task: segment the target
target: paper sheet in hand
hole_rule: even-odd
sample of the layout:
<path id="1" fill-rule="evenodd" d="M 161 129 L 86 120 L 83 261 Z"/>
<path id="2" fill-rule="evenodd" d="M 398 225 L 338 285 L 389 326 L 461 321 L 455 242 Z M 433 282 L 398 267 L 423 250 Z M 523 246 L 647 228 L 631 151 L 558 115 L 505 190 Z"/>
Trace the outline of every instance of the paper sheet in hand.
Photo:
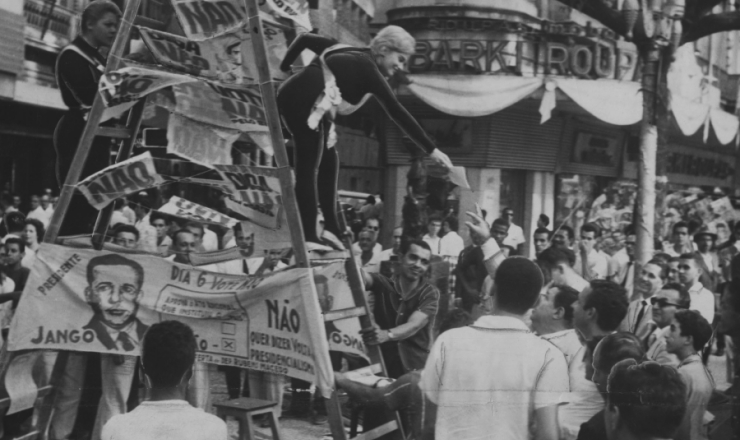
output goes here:
<path id="1" fill-rule="evenodd" d="M 38 390 L 33 378 L 31 371 L 42 352 L 36 351 L 16 356 L 11 363 L 6 374 L 5 385 L 11 404 L 7 414 L 13 414 L 33 407 L 37 397 Z"/>
<path id="2" fill-rule="evenodd" d="M 470 186 L 467 180 L 465 167 L 459 166 L 453 166 L 449 171 L 449 177 L 451 182 L 463 188 L 470 189 Z"/>

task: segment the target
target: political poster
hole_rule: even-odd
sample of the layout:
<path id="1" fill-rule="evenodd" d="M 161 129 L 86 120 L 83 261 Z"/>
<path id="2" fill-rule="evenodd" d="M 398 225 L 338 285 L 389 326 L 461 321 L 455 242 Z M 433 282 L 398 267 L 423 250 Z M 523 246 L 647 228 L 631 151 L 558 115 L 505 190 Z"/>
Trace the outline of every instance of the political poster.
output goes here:
<path id="1" fill-rule="evenodd" d="M 168 143 L 167 152 L 190 160 L 204 166 L 211 167 L 217 163 L 228 164 L 232 163 L 231 150 L 232 144 L 240 137 L 240 132 L 204 124 L 176 114 L 171 114 L 169 120 L 167 134 Z"/>
<path id="2" fill-rule="evenodd" d="M 253 84 L 258 76 L 250 33 L 243 29 L 201 41 L 194 41 L 178 36 L 141 27 L 140 32 L 145 43 L 158 63 L 177 71 L 226 84 Z M 288 47 L 285 27 L 271 20 L 265 13 L 262 22 L 264 40 L 269 64 L 273 78 L 285 79 L 287 75 L 280 71 L 279 67 Z"/>
<path id="3" fill-rule="evenodd" d="M 88 177 L 78 184 L 77 188 L 87 199 L 90 204 L 97 209 L 102 209 L 115 199 L 160 185 L 165 182 L 164 178 L 158 174 L 155 168 L 153 159 L 150 152 L 147 152 L 108 167 Z"/>
<path id="4" fill-rule="evenodd" d="M 178 217 L 202 223 L 206 223 L 227 228 L 231 228 L 236 225 L 239 221 L 217 211 L 199 204 L 176 196 L 172 196 L 167 203 L 160 207 L 157 211 Z"/>
<path id="5" fill-rule="evenodd" d="M 194 41 L 200 41 L 237 30 L 246 23 L 246 14 L 242 0 L 173 0 L 173 5 L 178 19 L 188 39 Z"/>
<path id="6" fill-rule="evenodd" d="M 339 310 L 356 307 L 349 285 L 344 263 L 343 261 L 314 267 L 314 280 L 322 312 L 334 310 Z M 360 333 L 361 327 L 358 319 L 344 319 L 324 323 L 330 350 L 340 351 L 367 358 L 365 347 Z"/>
<path id="7" fill-rule="evenodd" d="M 170 111 L 204 123 L 220 127 L 244 131 L 268 131 L 265 113 L 259 88 L 254 86 L 229 86 L 206 81 L 194 83 L 177 85 L 173 87 L 174 97 L 174 103 L 163 100 L 162 105 L 169 106 Z"/>
<path id="8" fill-rule="evenodd" d="M 166 320 L 179 320 L 192 327 L 197 339 L 197 361 L 281 374 L 315 383 L 324 391 L 332 389 L 332 376 L 324 327 L 320 321 L 320 308 L 310 268 L 287 269 L 262 276 L 230 275 L 205 271 L 149 255 L 123 255 L 106 251 L 75 249 L 44 243 L 39 251 L 11 325 L 8 350 L 67 350 L 116 354 L 139 355 L 142 340 L 147 329 L 155 323 Z"/>
<path id="9" fill-rule="evenodd" d="M 247 165 L 225 165 L 217 164 L 213 166 L 218 171 L 227 186 L 222 189 L 230 196 L 231 200 L 227 199 L 227 207 L 260 225 L 270 228 L 279 227 L 280 214 L 282 210 L 282 199 L 280 182 L 276 168 L 245 166 Z"/>
<path id="10" fill-rule="evenodd" d="M 280 16 L 290 19 L 298 26 L 303 28 L 308 31 L 312 30 L 313 28 L 310 21 L 308 0 L 265 0 L 268 6 Z"/>
<path id="11" fill-rule="evenodd" d="M 194 77 L 138 66 L 130 65 L 109 73 L 102 75 L 99 84 L 99 90 L 106 106 L 111 107 L 132 103 L 157 90 L 178 84 L 197 81 Z"/>

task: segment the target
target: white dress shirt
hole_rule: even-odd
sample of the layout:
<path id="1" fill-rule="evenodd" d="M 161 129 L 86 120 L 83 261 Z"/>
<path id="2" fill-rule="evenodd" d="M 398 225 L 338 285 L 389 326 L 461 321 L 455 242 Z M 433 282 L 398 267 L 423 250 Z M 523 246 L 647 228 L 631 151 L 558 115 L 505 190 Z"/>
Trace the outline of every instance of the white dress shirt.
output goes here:
<path id="1" fill-rule="evenodd" d="M 690 310 L 696 310 L 711 324 L 713 321 L 715 313 L 715 299 L 714 294 L 707 289 L 703 287 L 702 282 L 696 281 L 689 291 L 691 301 Z"/>
<path id="2" fill-rule="evenodd" d="M 459 255 L 464 248 L 464 242 L 462 238 L 454 231 L 450 231 L 442 237 L 439 246 L 440 248 L 439 255 L 444 256 L 449 256 L 457 259 Z"/>
<path id="3" fill-rule="evenodd" d="M 432 255 L 439 255 L 440 253 L 440 246 L 441 238 L 438 236 L 432 237 L 428 234 L 425 234 L 422 239 L 430 246 Z"/>

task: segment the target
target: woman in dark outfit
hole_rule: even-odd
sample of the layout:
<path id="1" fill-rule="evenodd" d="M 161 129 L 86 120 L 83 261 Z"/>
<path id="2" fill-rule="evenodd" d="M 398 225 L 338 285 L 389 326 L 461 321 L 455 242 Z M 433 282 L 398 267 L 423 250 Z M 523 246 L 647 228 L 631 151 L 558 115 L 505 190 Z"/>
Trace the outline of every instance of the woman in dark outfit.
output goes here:
<path id="1" fill-rule="evenodd" d="M 436 161 L 447 168 L 452 167 L 449 158 L 437 148 L 416 121 L 397 100 L 386 79 L 402 69 L 409 56 L 414 53 L 415 41 L 406 31 L 397 26 L 387 26 L 372 40 L 370 48 L 362 49 L 337 44 L 335 40 L 312 34 L 302 34 L 290 46 L 280 68 L 285 72 L 304 49 L 309 49 L 318 55 L 310 65 L 283 83 L 278 92 L 277 101 L 282 118 L 293 137 L 295 150 L 296 195 L 307 241 L 319 243 L 315 227 L 319 204 L 325 217 L 325 228 L 337 236 L 342 235 L 336 216 L 336 204 L 339 157 L 333 146 L 331 117 L 337 111 L 341 114 L 349 114 L 361 107 L 370 96 L 375 96 L 388 114 L 413 141 Z"/>
<path id="2" fill-rule="evenodd" d="M 98 83 L 106 64 L 106 57 L 100 53 L 100 48 L 110 48 L 116 36 L 122 11 L 112 2 L 107 0 L 97 0 L 90 3 L 84 10 L 81 20 L 81 32 L 71 44 L 62 49 L 56 60 L 56 78 L 64 103 L 69 109 L 58 123 L 54 135 L 54 144 L 57 156 L 56 170 L 58 183 L 61 188 L 66 178 L 83 132 L 88 114 L 98 90 Z M 69 215 L 60 232 L 64 235 L 90 233 L 98 211 L 90 206 L 81 195 L 75 193 L 68 211 Z M 82 173 L 82 179 L 108 166 L 110 154 L 110 138 L 96 138 L 91 149 Z"/>

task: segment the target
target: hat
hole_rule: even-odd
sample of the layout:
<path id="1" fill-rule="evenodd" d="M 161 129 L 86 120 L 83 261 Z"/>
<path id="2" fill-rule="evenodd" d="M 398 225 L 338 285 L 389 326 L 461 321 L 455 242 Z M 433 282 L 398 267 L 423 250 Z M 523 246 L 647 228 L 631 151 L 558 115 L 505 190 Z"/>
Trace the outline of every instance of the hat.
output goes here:
<path id="1" fill-rule="evenodd" d="M 715 241 L 719 238 L 716 232 L 711 228 L 707 225 L 703 225 L 694 235 L 694 241 L 695 241 L 700 237 L 704 235 L 708 235 L 709 236 Z"/>

